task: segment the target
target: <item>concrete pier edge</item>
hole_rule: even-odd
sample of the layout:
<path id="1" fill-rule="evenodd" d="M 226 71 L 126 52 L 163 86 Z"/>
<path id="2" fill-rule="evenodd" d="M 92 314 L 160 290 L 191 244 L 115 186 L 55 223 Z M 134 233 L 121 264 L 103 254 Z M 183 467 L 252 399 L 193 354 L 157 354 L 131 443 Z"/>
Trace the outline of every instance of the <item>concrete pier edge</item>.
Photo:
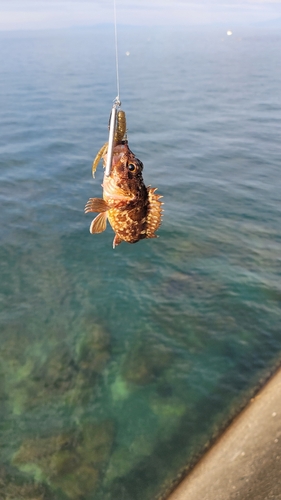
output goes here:
<path id="1" fill-rule="evenodd" d="M 264 379 L 262 389 L 256 389 L 255 394 L 244 408 L 230 423 L 191 470 L 186 472 L 179 484 L 170 489 L 170 494 L 161 497 L 170 500 L 231 500 L 235 499 L 248 500 L 281 500 L 281 369 L 279 361 L 277 368 Z"/>

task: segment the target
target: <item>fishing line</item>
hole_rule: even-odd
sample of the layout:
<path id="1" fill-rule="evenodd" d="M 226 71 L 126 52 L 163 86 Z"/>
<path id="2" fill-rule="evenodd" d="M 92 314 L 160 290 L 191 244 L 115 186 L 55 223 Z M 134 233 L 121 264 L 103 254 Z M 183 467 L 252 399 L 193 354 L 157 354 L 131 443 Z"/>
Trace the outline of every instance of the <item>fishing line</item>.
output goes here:
<path id="1" fill-rule="evenodd" d="M 117 93 L 116 102 L 119 106 L 121 105 L 120 98 L 120 90 L 119 71 L 118 51 L 118 44 L 117 27 L 117 23 L 116 4 L 116 0 L 113 0 L 114 6 L 114 22 L 115 42 L 115 49 L 116 67 L 116 71 L 117 89 Z"/>
<path id="2" fill-rule="evenodd" d="M 117 97 L 115 98 L 113 106 L 111 112 L 109 130 L 109 137 L 108 144 L 107 157 L 105 171 L 105 175 L 108 176 L 110 175 L 112 163 L 114 143 L 114 139 L 116 127 L 117 109 L 121 106 L 120 97 L 120 91 L 119 72 L 118 49 L 117 25 L 116 4 L 116 0 L 113 0 L 114 14 L 114 20 L 115 42 L 115 48 L 116 70 L 117 92 Z"/>

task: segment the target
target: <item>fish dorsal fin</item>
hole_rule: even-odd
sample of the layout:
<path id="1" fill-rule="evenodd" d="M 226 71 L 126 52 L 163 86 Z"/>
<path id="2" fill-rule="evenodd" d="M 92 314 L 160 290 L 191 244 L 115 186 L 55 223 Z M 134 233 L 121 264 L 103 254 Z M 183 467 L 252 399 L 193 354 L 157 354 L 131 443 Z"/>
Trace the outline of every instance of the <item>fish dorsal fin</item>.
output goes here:
<path id="1" fill-rule="evenodd" d="M 113 249 L 120 244 L 123 240 L 116 234 L 113 241 Z"/>
<path id="2" fill-rule="evenodd" d="M 105 201 L 101 198 L 90 198 L 87 203 L 85 207 L 85 213 L 94 212 L 103 212 L 107 211 L 109 207 L 107 205 Z"/>
<path id="3" fill-rule="evenodd" d="M 93 220 L 90 226 L 90 233 L 93 234 L 97 234 L 102 232 L 105 231 L 106 227 L 107 219 L 107 214 L 106 212 L 102 212 Z"/>
<path id="4" fill-rule="evenodd" d="M 154 238 L 156 237 L 155 233 L 161 224 L 162 218 L 162 207 L 163 203 L 159 200 L 163 197 L 155 193 L 157 188 L 152 188 L 150 187 L 147 189 L 148 193 L 148 201 L 149 201 L 147 217 L 146 234 L 146 238 Z"/>

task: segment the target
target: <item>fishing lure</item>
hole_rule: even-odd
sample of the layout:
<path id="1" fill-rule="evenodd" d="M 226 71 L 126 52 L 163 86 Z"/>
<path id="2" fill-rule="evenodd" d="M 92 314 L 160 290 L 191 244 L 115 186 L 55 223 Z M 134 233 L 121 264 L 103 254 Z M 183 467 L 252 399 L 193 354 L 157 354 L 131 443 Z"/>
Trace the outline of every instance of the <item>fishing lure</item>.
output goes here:
<path id="1" fill-rule="evenodd" d="M 122 143 L 122 142 L 126 136 L 126 116 L 124 111 L 120 109 L 117 113 L 116 130 L 115 128 L 114 139 L 114 146 L 115 146 Z M 94 178 L 99 162 L 104 156 L 107 152 L 108 148 L 108 142 L 106 142 L 99 151 L 96 156 L 93 162 L 92 167 L 92 174 Z"/>

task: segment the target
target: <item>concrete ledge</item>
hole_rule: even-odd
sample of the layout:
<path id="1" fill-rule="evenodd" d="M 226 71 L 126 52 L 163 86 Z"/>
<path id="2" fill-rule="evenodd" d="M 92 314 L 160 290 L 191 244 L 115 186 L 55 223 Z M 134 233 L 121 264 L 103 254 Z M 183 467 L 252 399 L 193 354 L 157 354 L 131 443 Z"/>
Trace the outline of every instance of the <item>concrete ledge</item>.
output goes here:
<path id="1" fill-rule="evenodd" d="M 169 497 L 168 500 L 231 500 L 235 499 L 248 500 L 281 500 L 281 368 L 234 421 L 209 451 L 203 457 L 191 472 L 180 484 Z"/>

